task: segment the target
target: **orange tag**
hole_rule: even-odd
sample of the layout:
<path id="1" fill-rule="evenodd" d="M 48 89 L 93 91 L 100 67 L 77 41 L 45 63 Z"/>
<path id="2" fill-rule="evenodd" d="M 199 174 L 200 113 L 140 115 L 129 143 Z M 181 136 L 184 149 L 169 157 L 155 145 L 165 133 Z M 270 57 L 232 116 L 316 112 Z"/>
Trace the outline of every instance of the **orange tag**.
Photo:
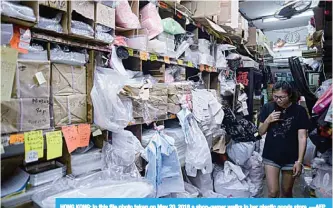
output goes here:
<path id="1" fill-rule="evenodd" d="M 12 144 L 19 143 L 23 143 L 24 141 L 24 134 L 12 134 L 14 135 L 10 135 L 10 139 L 9 143 Z"/>
<path id="2" fill-rule="evenodd" d="M 80 141 L 78 132 L 77 127 L 73 125 L 74 126 L 63 126 L 62 129 L 63 134 L 65 138 L 66 143 L 68 150 L 69 153 L 73 152 L 78 146 L 79 148 Z"/>
<path id="3" fill-rule="evenodd" d="M 79 124 L 77 128 L 78 130 L 79 138 L 80 140 L 79 147 L 85 147 L 89 145 L 90 138 L 91 132 L 90 124 Z"/>
<path id="4" fill-rule="evenodd" d="M 175 114 L 171 114 L 169 118 L 171 119 L 175 119 L 176 117 L 176 115 Z"/>
<path id="5" fill-rule="evenodd" d="M 169 57 L 165 56 L 164 57 L 164 62 L 168 64 L 170 64 L 170 60 Z"/>
<path id="6" fill-rule="evenodd" d="M 145 61 L 149 60 L 148 59 L 149 54 L 147 52 L 141 51 L 140 52 L 140 59 Z"/>

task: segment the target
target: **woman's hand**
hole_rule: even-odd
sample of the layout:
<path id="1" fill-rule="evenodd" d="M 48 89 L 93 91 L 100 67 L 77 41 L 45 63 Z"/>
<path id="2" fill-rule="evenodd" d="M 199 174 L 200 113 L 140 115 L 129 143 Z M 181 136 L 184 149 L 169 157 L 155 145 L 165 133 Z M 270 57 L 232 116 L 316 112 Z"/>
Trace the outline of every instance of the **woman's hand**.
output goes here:
<path id="1" fill-rule="evenodd" d="M 293 168 L 293 177 L 297 177 L 301 174 L 302 170 L 302 164 L 301 163 L 297 161 L 294 165 Z"/>
<path id="2" fill-rule="evenodd" d="M 266 122 L 269 124 L 280 120 L 281 111 L 280 113 L 280 111 L 276 112 L 275 110 L 267 117 Z"/>

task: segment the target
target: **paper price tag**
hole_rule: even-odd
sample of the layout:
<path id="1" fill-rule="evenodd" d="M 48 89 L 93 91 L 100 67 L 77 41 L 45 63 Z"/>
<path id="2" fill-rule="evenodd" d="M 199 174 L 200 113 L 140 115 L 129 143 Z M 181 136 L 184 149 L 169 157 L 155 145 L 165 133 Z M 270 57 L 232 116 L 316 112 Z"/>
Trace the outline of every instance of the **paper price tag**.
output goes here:
<path id="1" fill-rule="evenodd" d="M 158 59 L 157 55 L 155 54 L 150 54 L 150 60 L 153 61 L 157 61 Z"/>
<path id="2" fill-rule="evenodd" d="M 55 131 L 53 132 L 48 132 L 46 133 L 47 151 L 47 160 L 48 160 L 63 156 L 62 155 L 62 151 L 63 145 L 62 135 L 61 131 Z"/>
<path id="3" fill-rule="evenodd" d="M 40 86 L 41 85 L 43 84 L 46 83 L 46 80 L 42 72 L 37 72 L 35 75 L 35 77 L 37 80 Z"/>
<path id="4" fill-rule="evenodd" d="M 126 50 L 128 50 L 129 56 L 134 56 L 134 54 L 133 49 L 129 48 Z"/>
<path id="5" fill-rule="evenodd" d="M 5 151 L 3 145 L 1 144 L 0 150 L 2 155 L 3 153 L 4 155 Z"/>
<path id="6" fill-rule="evenodd" d="M 93 132 L 93 137 L 95 137 L 101 135 L 102 135 L 102 131 L 99 129 L 97 129 L 97 130 Z"/>
<path id="7" fill-rule="evenodd" d="M 164 62 L 168 64 L 170 64 L 170 60 L 169 57 L 165 56 L 164 57 Z"/>
<path id="8" fill-rule="evenodd" d="M 193 67 L 193 63 L 190 61 L 188 61 L 187 66 L 189 67 Z"/>
<path id="9" fill-rule="evenodd" d="M 179 65 L 183 65 L 183 60 L 178 59 L 177 62 Z"/>
<path id="10" fill-rule="evenodd" d="M 14 135 L 10 135 L 10 139 L 9 143 L 12 144 L 19 143 L 23 143 L 24 141 L 24 134 L 12 134 Z"/>
<path id="11" fill-rule="evenodd" d="M 148 59 L 149 54 L 147 52 L 141 51 L 140 52 L 140 59 L 145 61 L 149 60 Z"/>
<path id="12" fill-rule="evenodd" d="M 38 152 L 34 150 L 32 150 L 28 152 L 27 151 L 25 161 L 26 163 L 30 163 L 33 162 L 38 161 Z"/>

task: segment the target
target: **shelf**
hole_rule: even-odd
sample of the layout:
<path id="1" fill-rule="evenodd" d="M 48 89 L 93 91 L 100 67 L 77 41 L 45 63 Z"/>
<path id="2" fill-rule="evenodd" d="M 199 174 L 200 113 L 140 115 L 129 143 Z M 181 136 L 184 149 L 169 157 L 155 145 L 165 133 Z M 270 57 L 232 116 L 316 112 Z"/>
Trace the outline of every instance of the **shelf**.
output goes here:
<path id="1" fill-rule="evenodd" d="M 5 15 L 1 15 L 1 22 L 7 23 L 10 24 L 14 24 L 26 27 L 32 27 L 37 24 L 36 22 L 32 22 L 28 21 L 15 18 L 6 16 Z"/>
<path id="2" fill-rule="evenodd" d="M 178 117 L 174 114 L 169 114 L 164 117 L 163 116 L 158 118 L 158 119 L 153 121 L 151 122 L 155 122 L 169 120 L 177 118 Z M 128 125 L 128 126 L 132 126 L 137 125 L 145 124 L 145 121 L 144 123 L 143 118 L 136 118 L 134 122 L 130 122 Z"/>

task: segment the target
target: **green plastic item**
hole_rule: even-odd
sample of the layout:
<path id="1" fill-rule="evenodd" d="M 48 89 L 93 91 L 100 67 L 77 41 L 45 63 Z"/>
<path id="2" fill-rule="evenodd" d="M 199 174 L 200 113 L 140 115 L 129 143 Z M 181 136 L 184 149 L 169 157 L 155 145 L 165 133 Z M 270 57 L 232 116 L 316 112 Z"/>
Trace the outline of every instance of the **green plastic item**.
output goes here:
<path id="1" fill-rule="evenodd" d="M 182 34 L 186 32 L 178 22 L 171 18 L 164 18 L 166 19 L 162 19 L 162 21 L 164 32 L 166 32 L 173 35 Z"/>

